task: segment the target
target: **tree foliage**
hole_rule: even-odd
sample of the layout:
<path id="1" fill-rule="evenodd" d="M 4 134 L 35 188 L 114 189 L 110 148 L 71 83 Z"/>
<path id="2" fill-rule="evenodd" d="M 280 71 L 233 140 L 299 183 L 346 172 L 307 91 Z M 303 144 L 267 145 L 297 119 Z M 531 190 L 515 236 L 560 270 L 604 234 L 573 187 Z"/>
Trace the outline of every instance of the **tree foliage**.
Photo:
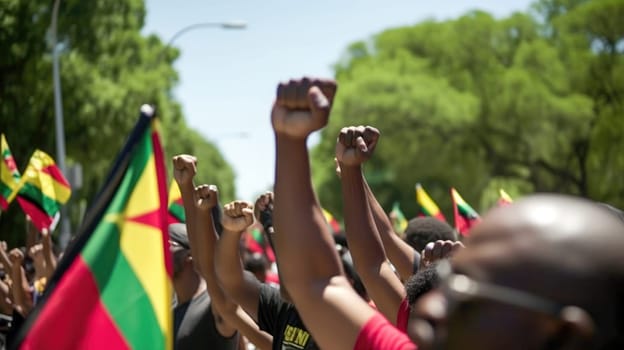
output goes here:
<path id="1" fill-rule="evenodd" d="M 167 158 L 178 153 L 190 153 L 199 157 L 198 180 L 217 183 L 225 200 L 234 197 L 233 171 L 215 146 L 187 127 L 179 105 L 172 97 L 171 92 L 177 81 L 177 74 L 171 65 L 178 55 L 176 48 L 167 47 L 156 35 L 144 36 L 140 31 L 144 24 L 145 8 L 142 0 L 94 1 L 65 0 L 60 3 L 58 18 L 58 49 L 60 53 L 61 80 L 66 143 L 67 165 L 82 164 L 84 184 L 82 189 L 73 193 L 71 204 L 87 204 L 101 185 L 113 161 L 138 117 L 139 107 L 145 103 L 155 104 L 161 123 L 161 134 Z M 49 31 L 53 1 L 36 1 L 0 0 L 0 49 L 3 53 L 0 57 L 0 131 L 5 133 L 18 166 L 23 169 L 34 149 L 40 148 L 56 158 L 52 74 L 52 60 Z M 0 231 L 5 238 L 21 236 L 23 219 L 19 206 L 15 204 L 0 219 Z M 78 214 L 74 213 L 74 231 L 78 223 Z"/>
<path id="2" fill-rule="evenodd" d="M 474 11 L 452 20 L 440 21 L 429 20 L 413 26 L 386 30 L 367 40 L 352 44 L 335 68 L 340 85 L 332 118 L 313 154 L 314 182 L 319 189 L 321 203 L 334 212 L 341 213 L 339 182 L 333 172 L 332 155 L 339 127 L 356 124 L 377 126 L 383 133 L 376 154 L 366 168 L 367 177 L 382 204 L 388 209 L 398 199 L 408 216 L 417 214 L 413 184 L 420 181 L 447 215 L 451 212 L 448 190 L 453 185 L 474 207 L 484 210 L 494 204 L 499 188 L 504 188 L 513 196 L 534 192 L 550 191 L 574 194 L 624 207 L 624 139 L 620 135 L 623 129 L 624 70 L 624 2 L 617 0 L 540 0 L 528 13 L 516 13 L 498 20 L 486 12 Z"/>

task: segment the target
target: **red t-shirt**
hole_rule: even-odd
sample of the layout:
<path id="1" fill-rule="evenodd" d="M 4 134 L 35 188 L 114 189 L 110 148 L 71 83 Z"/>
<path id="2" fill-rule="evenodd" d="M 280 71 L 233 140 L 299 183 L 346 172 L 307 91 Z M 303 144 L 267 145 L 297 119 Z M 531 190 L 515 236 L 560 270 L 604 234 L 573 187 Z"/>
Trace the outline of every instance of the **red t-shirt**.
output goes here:
<path id="1" fill-rule="evenodd" d="M 398 311 L 397 320 L 396 324 L 398 329 L 404 333 L 407 333 L 407 329 L 410 310 L 408 303 L 407 296 L 401 303 Z"/>
<path id="2" fill-rule="evenodd" d="M 361 330 L 354 346 L 354 350 L 417 350 L 417 346 L 413 343 L 411 341 L 406 334 L 400 331 L 390 323 L 380 314 L 376 313 L 372 318 L 368 320 Z"/>

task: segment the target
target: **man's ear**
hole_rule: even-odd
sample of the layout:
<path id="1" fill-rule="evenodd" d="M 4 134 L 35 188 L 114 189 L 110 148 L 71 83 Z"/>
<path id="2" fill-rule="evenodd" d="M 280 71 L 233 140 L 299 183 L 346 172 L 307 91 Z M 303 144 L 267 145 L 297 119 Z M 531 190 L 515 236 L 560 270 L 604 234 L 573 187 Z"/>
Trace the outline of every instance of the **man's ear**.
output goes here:
<path id="1" fill-rule="evenodd" d="M 594 338 L 595 332 L 595 324 L 592 318 L 587 311 L 577 306 L 565 306 L 560 313 L 560 318 L 562 325 L 555 339 L 556 339 L 554 343 L 557 344 L 559 349 L 585 349 L 590 348 L 592 339 Z"/>

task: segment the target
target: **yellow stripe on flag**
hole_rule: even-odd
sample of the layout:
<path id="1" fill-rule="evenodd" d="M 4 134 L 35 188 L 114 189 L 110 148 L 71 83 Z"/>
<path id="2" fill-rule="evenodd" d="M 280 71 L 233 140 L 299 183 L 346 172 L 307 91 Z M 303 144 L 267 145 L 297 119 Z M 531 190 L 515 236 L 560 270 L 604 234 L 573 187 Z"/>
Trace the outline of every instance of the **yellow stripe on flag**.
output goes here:
<path id="1" fill-rule="evenodd" d="M 41 171 L 31 164 L 27 168 L 23 175 L 25 177 L 27 182 L 39 188 L 44 195 L 62 204 L 66 203 L 69 199 L 71 195 L 71 189 L 58 182 L 50 175 Z"/>
<path id="2" fill-rule="evenodd" d="M 153 190 L 158 188 L 154 157 L 153 154 L 145 166 L 145 170 L 137 183 L 128 202 L 125 213 L 126 221 L 122 230 L 120 246 L 125 256 L 145 290 L 153 307 L 163 334 L 169 335 L 169 325 L 172 321 L 170 309 L 171 287 L 167 276 L 163 252 L 162 231 L 157 227 L 131 221 L 127 219 L 144 216 L 160 209 L 158 192 Z M 149 266 L 145 266 L 145 261 L 153 262 Z"/>

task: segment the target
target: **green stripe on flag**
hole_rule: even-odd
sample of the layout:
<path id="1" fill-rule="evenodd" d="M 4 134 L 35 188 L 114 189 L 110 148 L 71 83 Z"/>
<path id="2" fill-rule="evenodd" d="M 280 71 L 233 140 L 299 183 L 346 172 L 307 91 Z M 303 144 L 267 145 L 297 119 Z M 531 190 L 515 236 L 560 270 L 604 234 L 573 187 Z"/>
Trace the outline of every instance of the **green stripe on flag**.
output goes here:
<path id="1" fill-rule="evenodd" d="M 4 183 L 0 181 L 0 196 L 4 197 L 6 199 L 12 193 L 13 189 Z"/>
<path id="2" fill-rule="evenodd" d="M 60 205 L 57 201 L 44 195 L 36 186 L 30 183 L 26 182 L 19 191 L 19 195 L 40 207 L 45 213 L 51 217 L 55 215 L 59 211 Z"/>
<path id="3" fill-rule="evenodd" d="M 97 282 L 102 301 L 117 326 L 130 346 L 137 349 L 165 349 L 165 337 L 160 327 L 148 296 L 122 252 L 119 244 L 120 240 L 120 233 L 116 224 L 108 222 L 101 222 L 95 230 L 91 238 L 81 254 L 84 260 L 90 268 Z"/>
<path id="4" fill-rule="evenodd" d="M 126 173 L 117 190 L 117 192 L 108 209 L 107 212 L 123 212 L 132 193 L 132 192 L 140 178 L 152 153 L 151 134 L 146 132 L 143 136 L 141 140 L 137 142 L 135 152 L 127 169 Z"/>
<path id="5" fill-rule="evenodd" d="M 185 222 L 185 214 L 183 206 L 179 205 L 179 204 L 174 202 L 169 206 L 168 211 L 176 218 L 181 222 Z"/>

